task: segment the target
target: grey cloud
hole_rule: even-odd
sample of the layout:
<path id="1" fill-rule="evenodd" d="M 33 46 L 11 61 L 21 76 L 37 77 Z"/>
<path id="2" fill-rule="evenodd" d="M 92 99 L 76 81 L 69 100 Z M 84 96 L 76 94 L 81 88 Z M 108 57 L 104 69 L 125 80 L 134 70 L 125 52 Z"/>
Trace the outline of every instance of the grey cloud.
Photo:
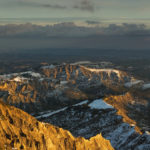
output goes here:
<path id="1" fill-rule="evenodd" d="M 99 25 L 101 23 L 98 21 L 94 21 L 89 20 L 85 21 L 87 24 L 92 25 Z"/>
<path id="2" fill-rule="evenodd" d="M 60 9 L 66 9 L 67 7 L 62 5 L 54 4 L 56 5 L 46 4 L 40 4 L 39 6 L 47 8 Z"/>
<path id="3" fill-rule="evenodd" d="M 63 5 L 57 2 L 58 3 L 53 4 L 46 2 L 48 3 L 43 2 L 39 2 L 27 0 L 17 0 L 17 4 L 21 6 L 36 7 L 50 8 L 53 9 L 75 9 L 85 11 L 93 12 L 95 9 L 95 7 L 93 3 L 89 0 L 81 0 L 77 3 L 73 5 L 73 4 L 71 5 L 70 3 L 70 6 L 66 4 L 64 5 L 63 3 Z"/>
<path id="4" fill-rule="evenodd" d="M 147 30 L 146 25 L 142 24 L 133 24 L 123 23 L 122 25 L 110 24 L 107 28 L 103 28 L 103 32 L 108 35 L 117 35 L 132 36 L 149 36 L 150 34 L 150 29 L 148 29 Z"/>
<path id="5" fill-rule="evenodd" d="M 18 4 L 21 6 L 35 7 L 51 8 L 54 9 L 64 9 L 68 8 L 64 5 L 56 4 L 42 3 L 37 2 L 33 1 L 22 0 L 18 1 Z"/>
<path id="6" fill-rule="evenodd" d="M 74 9 L 78 9 L 92 12 L 95 10 L 94 4 L 92 2 L 88 0 L 82 0 L 80 3 L 73 6 Z"/>

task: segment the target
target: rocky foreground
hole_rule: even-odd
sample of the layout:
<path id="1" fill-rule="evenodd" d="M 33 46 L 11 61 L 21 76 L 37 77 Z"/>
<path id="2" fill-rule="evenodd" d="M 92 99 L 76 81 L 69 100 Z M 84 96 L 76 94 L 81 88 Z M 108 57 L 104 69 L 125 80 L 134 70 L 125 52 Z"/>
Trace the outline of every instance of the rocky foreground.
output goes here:
<path id="1" fill-rule="evenodd" d="M 81 137 L 76 138 L 72 136 L 70 132 L 61 128 L 56 127 L 49 124 L 46 124 L 38 121 L 33 117 L 26 113 L 12 106 L 9 106 L 5 104 L 0 102 L 0 149 L 9 149 L 7 150 L 13 149 L 18 150 L 22 149 L 31 150 L 94 150 L 113 150 L 113 149 L 109 141 L 105 139 L 99 134 L 87 140 Z"/>

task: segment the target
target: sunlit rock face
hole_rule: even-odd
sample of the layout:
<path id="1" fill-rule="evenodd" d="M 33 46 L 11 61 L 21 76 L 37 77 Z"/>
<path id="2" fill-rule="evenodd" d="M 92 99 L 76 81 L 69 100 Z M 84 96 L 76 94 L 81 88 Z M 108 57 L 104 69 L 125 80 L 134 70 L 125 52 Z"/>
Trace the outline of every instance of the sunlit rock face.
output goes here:
<path id="1" fill-rule="evenodd" d="M 91 150 L 95 149 L 100 150 L 113 150 L 113 149 L 109 141 L 104 139 L 100 134 L 97 135 L 88 140 L 85 139 L 81 137 L 77 138 L 73 137 L 70 132 L 54 126 L 37 121 L 37 120 L 28 114 L 12 106 L 9 106 L 1 102 L 0 103 L 0 149 L 24 149 L 31 150 L 29 149 L 36 150 L 75 150 L 73 149 L 82 150 Z"/>

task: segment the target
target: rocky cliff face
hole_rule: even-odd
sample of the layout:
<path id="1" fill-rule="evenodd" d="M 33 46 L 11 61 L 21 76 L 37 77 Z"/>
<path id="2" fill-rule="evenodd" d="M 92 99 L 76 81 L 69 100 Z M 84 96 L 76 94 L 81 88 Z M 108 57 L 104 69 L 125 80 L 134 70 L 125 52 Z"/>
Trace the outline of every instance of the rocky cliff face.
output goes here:
<path id="1" fill-rule="evenodd" d="M 100 134 L 87 140 L 81 137 L 77 138 L 73 137 L 70 132 L 54 126 L 37 121 L 35 118 L 20 110 L 12 106 L 8 106 L 0 101 L 0 149 L 13 149 L 40 150 L 75 150 L 73 149 L 80 150 L 91 150 L 95 149 L 100 150 L 113 150 L 112 146 L 111 146 L 109 141 L 104 139 Z"/>

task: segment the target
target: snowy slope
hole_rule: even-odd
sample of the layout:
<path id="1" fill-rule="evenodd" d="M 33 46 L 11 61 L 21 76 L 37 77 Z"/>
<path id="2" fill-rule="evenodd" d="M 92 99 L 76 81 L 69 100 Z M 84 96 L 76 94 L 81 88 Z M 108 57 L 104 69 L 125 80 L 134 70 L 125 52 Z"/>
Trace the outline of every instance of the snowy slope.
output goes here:
<path id="1" fill-rule="evenodd" d="M 101 99 L 97 99 L 99 100 L 94 100 L 93 102 L 88 105 L 91 109 L 109 109 L 113 108 L 113 107 L 105 102 Z"/>

